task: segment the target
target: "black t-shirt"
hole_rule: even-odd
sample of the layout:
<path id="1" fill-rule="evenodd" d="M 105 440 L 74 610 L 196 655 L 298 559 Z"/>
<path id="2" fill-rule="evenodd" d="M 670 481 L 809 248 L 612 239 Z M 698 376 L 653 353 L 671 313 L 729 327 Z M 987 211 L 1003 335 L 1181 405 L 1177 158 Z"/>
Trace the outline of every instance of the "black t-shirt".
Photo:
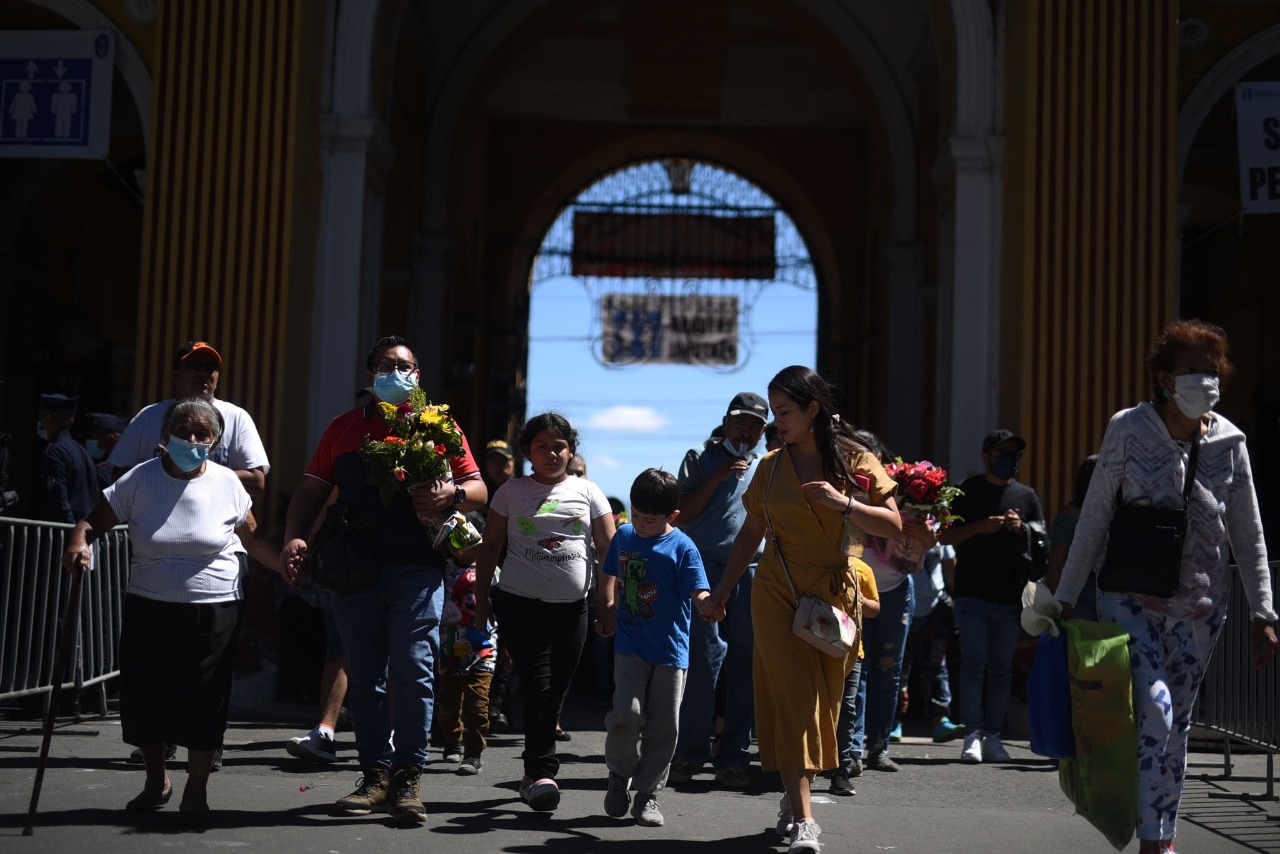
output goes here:
<path id="1" fill-rule="evenodd" d="M 998 604 L 1021 605 L 1021 593 L 1028 579 L 1028 566 L 1024 560 L 1025 536 L 1001 530 L 991 534 L 976 534 L 965 542 L 956 545 L 957 563 L 954 596 L 971 597 Z M 1024 521 L 1044 520 L 1038 495 L 1029 487 L 1013 479 L 1005 486 L 992 485 L 982 474 L 966 479 L 960 486 L 964 493 L 953 505 L 953 512 L 965 519 L 958 527 L 1016 508 Z"/>

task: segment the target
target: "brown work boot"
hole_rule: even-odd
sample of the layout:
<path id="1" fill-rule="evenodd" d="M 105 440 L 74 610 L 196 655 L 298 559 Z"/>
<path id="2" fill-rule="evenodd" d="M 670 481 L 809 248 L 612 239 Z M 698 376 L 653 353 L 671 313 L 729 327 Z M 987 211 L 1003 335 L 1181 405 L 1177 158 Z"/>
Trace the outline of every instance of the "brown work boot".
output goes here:
<path id="1" fill-rule="evenodd" d="M 389 778 L 387 769 L 380 766 L 370 766 L 363 769 L 363 775 L 355 791 L 335 803 L 335 811 L 341 815 L 358 816 L 367 815 L 373 812 L 386 812 L 389 805 Z"/>
<path id="2" fill-rule="evenodd" d="M 394 768 L 392 773 L 389 800 L 392 820 L 396 825 L 409 826 L 426 822 L 426 810 L 419 797 L 419 785 L 421 770 L 418 766 L 405 765 Z"/>

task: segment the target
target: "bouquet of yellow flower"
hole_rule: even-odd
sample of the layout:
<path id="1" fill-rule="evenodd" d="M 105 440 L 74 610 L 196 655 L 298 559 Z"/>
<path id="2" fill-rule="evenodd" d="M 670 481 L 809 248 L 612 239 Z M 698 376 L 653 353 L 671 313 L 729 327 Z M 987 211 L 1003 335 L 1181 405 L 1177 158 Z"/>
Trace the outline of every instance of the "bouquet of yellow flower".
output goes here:
<path id="1" fill-rule="evenodd" d="M 378 405 L 389 428 L 387 436 L 379 440 L 365 435 L 359 455 L 371 471 L 366 483 L 378 486 L 383 505 L 389 506 L 397 489 L 435 481 L 453 479 L 449 460 L 463 456 L 463 439 L 461 431 L 448 413 L 448 404 L 432 404 L 420 388 L 414 387 L 405 403 L 397 405 L 379 401 Z"/>

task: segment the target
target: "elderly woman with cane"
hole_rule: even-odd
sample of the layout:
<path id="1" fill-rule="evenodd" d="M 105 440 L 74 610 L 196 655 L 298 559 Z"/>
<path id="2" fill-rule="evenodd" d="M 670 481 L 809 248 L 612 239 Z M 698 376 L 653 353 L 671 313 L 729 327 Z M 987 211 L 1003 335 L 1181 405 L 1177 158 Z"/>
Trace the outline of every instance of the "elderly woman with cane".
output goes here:
<path id="1" fill-rule="evenodd" d="M 1107 549 L 1107 560 L 1097 574 L 1099 620 L 1120 625 L 1128 633 L 1135 719 L 1138 729 L 1138 832 L 1141 854 L 1172 852 L 1178 809 L 1183 788 L 1191 715 L 1202 679 L 1225 620 L 1232 587 L 1230 556 L 1234 552 L 1250 613 L 1239 617 L 1252 620 L 1253 665 L 1264 667 L 1275 655 L 1277 642 L 1270 573 L 1245 434 L 1213 409 L 1219 398 L 1219 382 L 1232 374 L 1224 330 L 1197 320 L 1177 320 L 1165 327 L 1147 356 L 1154 399 L 1116 413 L 1107 428 L 1056 594 L 1067 618 L 1089 575 Z M 1183 518 L 1184 539 L 1170 550 L 1169 561 L 1142 564 L 1144 527 L 1152 512 Z M 1138 557 L 1115 561 L 1127 542 L 1139 542 Z"/>
<path id="2" fill-rule="evenodd" d="M 125 806 L 129 813 L 144 813 L 159 809 L 171 799 L 172 790 L 164 760 L 166 741 L 188 747 L 188 778 L 179 809 L 185 823 L 200 826 L 208 823 L 207 783 L 214 750 L 220 745 L 230 701 L 234 655 L 243 611 L 239 534 L 249 545 L 254 527 L 250 498 L 233 471 L 207 461 L 223 435 L 223 420 L 212 404 L 197 398 L 173 403 L 163 417 L 162 437 L 166 453 L 133 468 L 105 491 L 101 503 L 74 528 L 62 558 L 66 570 L 74 574 L 91 568 L 91 541 L 120 523 L 127 523 L 131 545 L 131 574 L 125 602 L 120 654 L 121 723 L 124 741 L 140 747 L 146 771 L 144 789 Z"/>

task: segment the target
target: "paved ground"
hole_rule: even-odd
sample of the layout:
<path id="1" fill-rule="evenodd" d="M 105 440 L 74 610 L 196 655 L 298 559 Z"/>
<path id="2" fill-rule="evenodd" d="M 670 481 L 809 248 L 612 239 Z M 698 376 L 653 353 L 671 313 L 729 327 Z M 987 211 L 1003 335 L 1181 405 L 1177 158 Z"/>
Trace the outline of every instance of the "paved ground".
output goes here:
<path id="1" fill-rule="evenodd" d="M 531 815 L 517 798 L 519 735 L 495 736 L 480 777 L 456 777 L 453 766 L 435 761 L 423 776 L 423 799 L 431 815 L 424 828 L 392 829 L 383 815 L 359 819 L 330 817 L 328 804 L 351 791 L 357 776 L 350 733 L 338 737 L 347 761 L 319 768 L 288 757 L 280 744 L 303 728 L 289 724 L 237 721 L 228 732 L 225 768 L 211 779 L 210 800 L 215 810 L 215 825 L 203 832 L 184 831 L 177 823 L 176 800 L 162 812 L 141 819 L 124 813 L 121 807 L 141 789 L 142 771 L 127 762 L 115 717 L 64 725 L 55 737 L 33 838 L 22 837 L 39 742 L 38 725 L 0 724 L 0 849 L 8 854 L 93 850 L 94 854 L 168 850 L 236 849 L 281 852 L 326 852 L 454 850 L 470 854 L 566 852 L 570 854 L 678 854 L 682 852 L 779 852 L 785 850 L 772 830 L 779 789 L 776 776 L 755 775 L 753 788 L 743 793 L 717 790 L 708 775 L 660 796 L 667 825 L 653 830 L 605 817 L 600 809 L 604 788 L 602 708 L 577 704 L 565 711 L 574 739 L 562 745 L 562 804 L 554 816 Z M 868 772 L 858 779 L 856 798 L 825 797 L 814 807 L 826 852 L 1109 852 L 1111 846 L 1073 810 L 1059 790 L 1053 763 L 1030 754 L 1025 743 L 1011 742 L 1012 765 L 961 766 L 958 744 L 939 746 L 911 737 L 892 751 L 904 768 L 897 774 Z M 1178 840 L 1181 854 L 1209 852 L 1280 852 L 1280 810 L 1276 802 L 1217 800 L 1210 792 L 1265 792 L 1265 765 L 1261 757 L 1239 757 L 1232 779 L 1221 778 L 1221 756 L 1197 755 L 1193 772 L 1210 776 L 1189 783 Z M 184 784 L 183 762 L 170 763 L 175 788 Z"/>

